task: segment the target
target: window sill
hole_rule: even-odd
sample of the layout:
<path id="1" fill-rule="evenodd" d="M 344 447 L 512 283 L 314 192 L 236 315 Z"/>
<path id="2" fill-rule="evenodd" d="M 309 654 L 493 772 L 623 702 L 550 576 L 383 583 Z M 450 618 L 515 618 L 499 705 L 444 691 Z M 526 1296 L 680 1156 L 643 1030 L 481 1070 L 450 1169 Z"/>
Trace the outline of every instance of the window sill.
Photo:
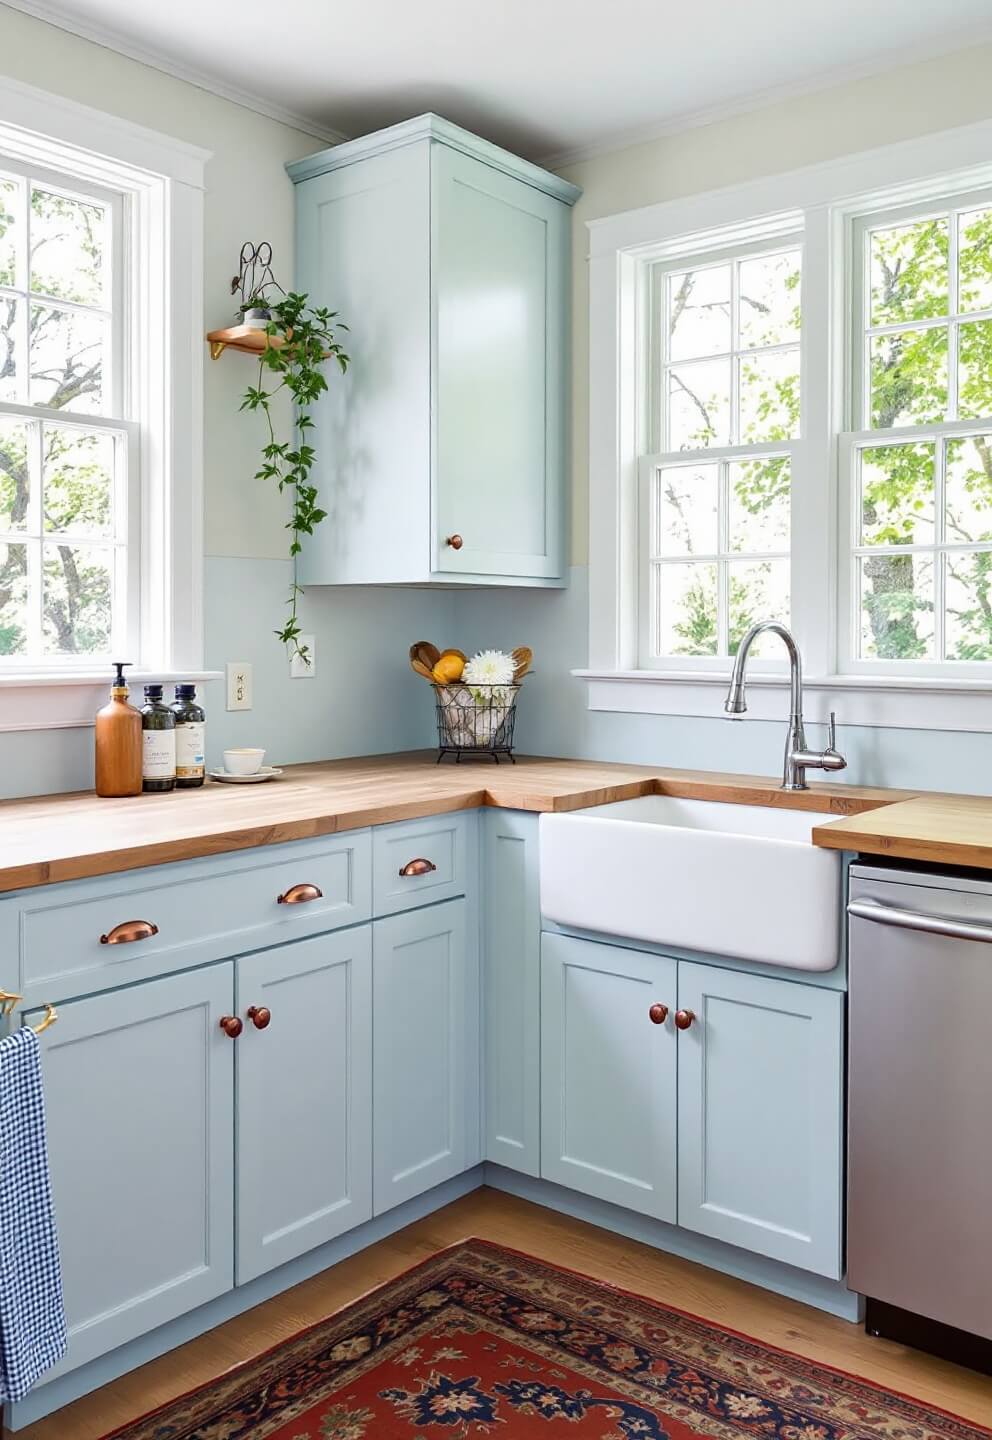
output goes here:
<path id="1" fill-rule="evenodd" d="M 992 683 L 979 680 L 845 675 L 804 677 L 805 718 L 811 722 L 826 722 L 832 709 L 836 711 L 838 724 L 885 728 L 924 729 L 992 733 Z M 590 710 L 675 716 L 724 718 L 723 701 L 730 677 L 725 672 L 579 669 L 570 673 L 588 683 L 588 706 Z M 747 676 L 747 718 L 780 721 L 786 716 L 788 673 L 755 672 Z"/>
<path id="2" fill-rule="evenodd" d="M 91 671 L 0 675 L 0 732 L 84 727 L 92 725 L 96 710 L 107 701 L 112 676 L 106 667 Z M 220 671 L 178 671 L 162 669 L 142 669 L 128 673 L 127 680 L 132 692 L 149 683 L 200 683 L 224 677 Z"/>

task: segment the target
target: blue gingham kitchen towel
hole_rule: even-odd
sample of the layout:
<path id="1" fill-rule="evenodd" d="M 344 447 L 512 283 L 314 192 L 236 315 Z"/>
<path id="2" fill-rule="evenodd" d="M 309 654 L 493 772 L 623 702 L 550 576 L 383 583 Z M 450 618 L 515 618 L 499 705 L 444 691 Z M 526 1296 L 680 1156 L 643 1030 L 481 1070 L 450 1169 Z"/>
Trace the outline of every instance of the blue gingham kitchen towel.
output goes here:
<path id="1" fill-rule="evenodd" d="M 49 1172 L 39 1043 L 34 1031 L 27 1026 L 0 1040 L 0 1400 L 21 1400 L 40 1375 L 66 1354 L 67 1338 L 60 1265 Z"/>

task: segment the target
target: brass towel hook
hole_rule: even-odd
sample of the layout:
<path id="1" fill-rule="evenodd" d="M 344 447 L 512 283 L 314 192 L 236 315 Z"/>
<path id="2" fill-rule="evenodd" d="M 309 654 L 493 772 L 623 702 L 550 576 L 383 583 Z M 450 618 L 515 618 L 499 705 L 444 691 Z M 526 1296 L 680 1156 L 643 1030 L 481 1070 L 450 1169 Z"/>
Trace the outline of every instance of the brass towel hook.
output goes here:
<path id="1" fill-rule="evenodd" d="M 0 1017 L 9 1018 L 23 998 L 21 995 L 5 991 L 0 988 Z"/>
<path id="2" fill-rule="evenodd" d="M 54 1005 L 49 1002 L 45 1002 L 46 1015 L 43 1019 L 37 1026 L 31 1027 L 34 1031 L 35 1035 L 39 1036 L 58 1020 L 58 1014 Z"/>
<path id="3" fill-rule="evenodd" d="M 20 995 L 0 990 L 0 1018 L 10 1018 L 17 1006 L 24 998 Z M 36 1035 L 40 1035 L 58 1020 L 58 1014 L 54 1005 L 49 1002 L 45 1002 L 46 1015 L 37 1026 L 31 1027 Z"/>

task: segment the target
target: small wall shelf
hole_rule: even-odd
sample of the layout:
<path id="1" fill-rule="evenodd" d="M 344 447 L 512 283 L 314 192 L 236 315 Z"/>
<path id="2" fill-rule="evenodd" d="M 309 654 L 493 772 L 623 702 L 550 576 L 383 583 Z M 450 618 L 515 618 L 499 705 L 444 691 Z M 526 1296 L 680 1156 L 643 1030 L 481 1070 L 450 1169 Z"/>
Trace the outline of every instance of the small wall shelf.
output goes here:
<path id="1" fill-rule="evenodd" d="M 264 330 L 254 329 L 245 324 L 209 332 L 206 337 L 210 347 L 211 359 L 217 360 L 226 348 L 232 348 L 254 354 L 258 354 L 271 346 L 279 349 L 286 343 L 283 336 L 271 336 Z"/>

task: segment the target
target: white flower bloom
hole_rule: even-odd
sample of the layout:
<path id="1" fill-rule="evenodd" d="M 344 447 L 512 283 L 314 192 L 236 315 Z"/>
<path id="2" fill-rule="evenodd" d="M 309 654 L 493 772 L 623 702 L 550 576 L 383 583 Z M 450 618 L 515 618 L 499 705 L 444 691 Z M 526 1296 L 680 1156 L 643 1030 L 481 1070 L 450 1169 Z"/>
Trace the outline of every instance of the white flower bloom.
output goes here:
<path id="1" fill-rule="evenodd" d="M 499 650 L 489 650 L 478 653 L 467 662 L 461 680 L 470 685 L 507 685 L 513 682 L 515 667 L 513 657 Z"/>

